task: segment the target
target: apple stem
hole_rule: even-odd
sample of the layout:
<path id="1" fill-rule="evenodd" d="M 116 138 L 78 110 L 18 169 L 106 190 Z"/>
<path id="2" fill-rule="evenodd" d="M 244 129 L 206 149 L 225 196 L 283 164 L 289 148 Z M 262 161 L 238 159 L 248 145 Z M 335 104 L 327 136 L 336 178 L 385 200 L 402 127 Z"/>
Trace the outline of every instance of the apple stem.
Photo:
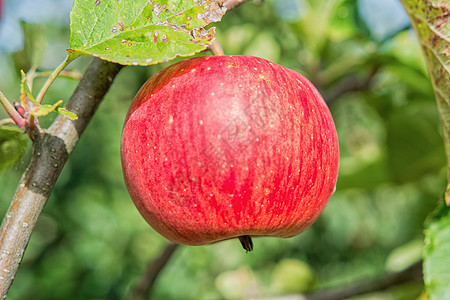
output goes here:
<path id="1" fill-rule="evenodd" d="M 217 40 L 214 40 L 208 47 L 208 48 L 212 53 L 214 55 L 225 55 L 223 50 L 221 46 Z"/>
<path id="2" fill-rule="evenodd" d="M 251 252 L 253 249 L 253 243 L 251 237 L 249 235 L 239 236 L 239 241 L 240 241 L 242 246 L 246 251 L 247 252 Z"/>

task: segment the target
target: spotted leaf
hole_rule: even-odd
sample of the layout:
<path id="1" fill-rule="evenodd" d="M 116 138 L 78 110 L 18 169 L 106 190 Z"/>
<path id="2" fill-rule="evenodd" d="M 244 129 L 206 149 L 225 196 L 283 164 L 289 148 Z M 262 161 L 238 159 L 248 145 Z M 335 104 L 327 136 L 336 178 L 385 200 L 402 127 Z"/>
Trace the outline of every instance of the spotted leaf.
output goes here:
<path id="1" fill-rule="evenodd" d="M 208 24 L 220 21 L 226 9 L 213 0 L 184 0 L 180 1 L 168 0 L 157 0 L 153 1 L 143 0 L 75 0 L 73 6 L 71 14 L 71 33 L 69 54 L 75 56 L 87 54 L 110 61 L 126 65 L 149 65 L 172 59 L 178 56 L 189 56 L 204 50 L 214 40 L 215 28 L 205 29 Z"/>

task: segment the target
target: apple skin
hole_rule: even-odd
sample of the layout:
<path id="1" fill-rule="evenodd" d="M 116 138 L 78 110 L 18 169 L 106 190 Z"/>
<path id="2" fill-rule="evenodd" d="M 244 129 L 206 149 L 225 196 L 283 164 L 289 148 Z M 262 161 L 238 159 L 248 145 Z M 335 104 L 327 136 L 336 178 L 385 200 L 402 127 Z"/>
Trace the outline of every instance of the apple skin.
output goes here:
<path id="1" fill-rule="evenodd" d="M 303 76 L 289 69 L 260 58 L 248 56 L 212 56 L 187 59 L 172 65 L 157 73 L 144 84 L 136 96 L 127 115 L 122 135 L 121 154 L 124 177 L 129 194 L 145 220 L 159 233 L 173 242 L 189 245 L 202 245 L 237 237 L 262 236 L 293 237 L 308 228 L 319 216 L 335 189 L 337 177 L 339 155 L 337 135 L 332 117 L 326 104 L 314 86 Z"/>

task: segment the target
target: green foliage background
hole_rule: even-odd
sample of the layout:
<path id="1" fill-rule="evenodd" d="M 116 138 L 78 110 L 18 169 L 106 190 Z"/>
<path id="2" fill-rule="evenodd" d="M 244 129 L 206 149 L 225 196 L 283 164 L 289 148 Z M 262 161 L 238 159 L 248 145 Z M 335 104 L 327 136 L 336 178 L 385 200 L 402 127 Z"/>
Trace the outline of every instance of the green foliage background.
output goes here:
<path id="1" fill-rule="evenodd" d="M 254 240 L 255 251 L 247 255 L 236 241 L 228 241 L 208 246 L 179 248 L 159 278 L 151 299 L 235 299 L 250 295 L 269 296 L 347 285 L 362 279 L 376 278 L 386 272 L 402 270 L 420 259 L 423 243 L 423 222 L 436 205 L 445 187 L 445 157 L 434 95 L 418 44 L 411 30 L 403 28 L 380 38 L 362 17 L 357 0 L 310 1 L 268 1 L 261 5 L 247 3 L 225 15 L 221 23 L 217 24 L 217 37 L 226 54 L 242 54 L 259 56 L 281 64 L 303 74 L 315 84 L 327 100 L 335 120 L 340 141 L 341 163 L 337 190 L 319 220 L 302 235 L 289 239 L 259 238 Z M 129 295 L 150 260 L 159 254 L 167 243 L 143 221 L 129 198 L 122 179 L 119 149 L 121 131 L 126 112 L 136 92 L 149 76 L 173 62 L 147 67 L 128 67 L 122 70 L 63 171 L 34 233 L 8 299 L 121 299 Z M 30 154 L 16 166 L 0 174 L 0 213 L 4 215 Z M 0 90 L 18 100 L 18 83 L 20 79 L 14 67 L 13 53 L 1 53 L 8 68 L 1 70 L 2 77 L 10 79 L 0 82 Z M 421 284 L 409 284 L 376 295 L 378 299 L 414 299 L 422 294 Z M 68 25 L 42 24 L 49 42 L 49 52 L 54 44 L 68 43 Z M 60 79 L 52 87 L 44 101 L 69 98 L 76 85 L 75 81 Z M 296 17 L 280 12 L 279 3 L 296 3 L 300 10 Z M 91 58 L 82 56 L 69 67 L 82 72 Z M 43 127 L 51 122 L 50 117 L 43 121 Z"/>

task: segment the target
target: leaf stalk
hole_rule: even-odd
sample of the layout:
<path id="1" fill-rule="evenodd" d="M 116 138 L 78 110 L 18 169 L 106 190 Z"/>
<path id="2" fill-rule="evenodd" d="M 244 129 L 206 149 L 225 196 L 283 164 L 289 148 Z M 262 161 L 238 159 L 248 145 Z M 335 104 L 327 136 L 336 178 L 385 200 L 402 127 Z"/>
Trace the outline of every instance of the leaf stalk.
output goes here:
<path id="1" fill-rule="evenodd" d="M 47 91 L 53 82 L 58 76 L 67 66 L 71 62 L 76 58 L 72 55 L 69 54 L 63 62 L 53 70 L 48 78 L 44 84 L 36 97 L 36 101 L 39 103 L 42 103 L 42 100 Z"/>

